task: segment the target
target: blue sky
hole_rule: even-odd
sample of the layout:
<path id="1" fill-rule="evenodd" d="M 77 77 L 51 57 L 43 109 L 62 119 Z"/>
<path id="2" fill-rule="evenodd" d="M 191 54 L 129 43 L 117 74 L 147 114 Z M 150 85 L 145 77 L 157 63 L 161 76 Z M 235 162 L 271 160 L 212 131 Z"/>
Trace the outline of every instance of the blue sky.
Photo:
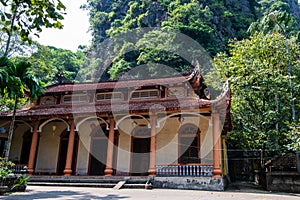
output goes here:
<path id="1" fill-rule="evenodd" d="M 64 28 L 62 30 L 50 29 L 44 29 L 40 34 L 40 38 L 33 38 L 43 45 L 54 46 L 60 48 L 68 49 L 76 52 L 78 45 L 87 45 L 90 43 L 91 37 L 90 33 L 88 33 L 89 24 L 88 17 L 88 12 L 84 11 L 80 9 L 80 5 L 86 3 L 86 0 L 62 0 L 62 1 L 66 7 L 67 14 L 62 22 L 64 24 Z"/>

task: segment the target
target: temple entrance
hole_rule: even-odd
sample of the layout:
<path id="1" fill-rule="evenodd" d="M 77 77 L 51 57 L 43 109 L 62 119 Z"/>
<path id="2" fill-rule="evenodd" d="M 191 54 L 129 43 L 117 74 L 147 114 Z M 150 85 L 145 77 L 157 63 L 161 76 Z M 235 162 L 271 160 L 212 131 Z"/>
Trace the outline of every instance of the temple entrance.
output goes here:
<path id="1" fill-rule="evenodd" d="M 90 160 L 89 165 L 89 175 L 105 175 L 106 162 L 107 154 L 108 134 L 105 124 L 101 124 L 102 126 L 103 127 L 98 126 L 96 127 L 93 123 L 91 126 L 92 131 L 91 134 Z"/>
<path id="2" fill-rule="evenodd" d="M 5 152 L 5 147 L 7 142 L 7 138 L 5 137 L 0 137 L 0 153 L 3 158 L 5 155 L 4 156 Z"/>
<path id="3" fill-rule="evenodd" d="M 199 147 L 199 143 L 200 145 L 199 138 L 199 128 L 194 125 L 188 124 L 180 128 L 179 133 L 179 158 L 178 162 L 181 164 L 197 163 L 201 163 L 200 162 L 199 154 L 200 156 Z"/>
<path id="4" fill-rule="evenodd" d="M 32 139 L 32 132 L 28 131 L 25 134 L 24 132 L 23 138 L 21 154 L 20 159 L 20 164 L 24 164 L 27 165 L 28 163 L 30 152 L 31 145 Z"/>
<path id="5" fill-rule="evenodd" d="M 150 144 L 151 138 L 149 137 L 150 135 L 150 129 L 149 129 L 145 127 L 139 127 L 133 131 L 134 138 L 133 136 L 132 139 L 132 146 L 131 167 L 131 175 L 134 176 L 147 176 L 148 174 L 150 159 Z"/>

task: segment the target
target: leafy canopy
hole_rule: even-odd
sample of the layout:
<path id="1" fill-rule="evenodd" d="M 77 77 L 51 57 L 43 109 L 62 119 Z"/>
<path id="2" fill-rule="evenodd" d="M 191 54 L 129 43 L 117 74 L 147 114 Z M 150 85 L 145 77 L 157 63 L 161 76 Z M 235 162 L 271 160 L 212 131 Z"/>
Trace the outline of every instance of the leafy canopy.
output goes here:
<path id="1" fill-rule="evenodd" d="M 295 38 L 291 38 L 288 42 L 290 53 L 286 55 L 286 42 L 284 36 L 280 34 L 267 34 L 259 33 L 241 41 L 233 41 L 230 45 L 232 48 L 228 54 L 224 53 L 218 54 L 214 59 L 214 73 L 221 79 L 229 79 L 232 91 L 232 113 L 234 129 L 229 135 L 229 140 L 231 147 L 245 149 L 260 148 L 263 142 L 267 142 L 267 148 L 271 151 L 277 151 L 284 150 L 284 145 L 288 143 L 288 136 L 283 132 L 288 132 L 289 128 L 285 122 L 291 120 L 291 101 L 288 70 L 289 63 L 294 75 L 292 78 L 294 93 L 293 95 L 296 105 L 300 104 L 299 99 L 300 73 L 299 64 L 300 50 Z M 299 106 L 297 112 L 299 113 Z"/>
<path id="2" fill-rule="evenodd" d="M 38 35 L 42 30 L 43 27 L 50 28 L 59 28 L 59 29 L 63 27 L 62 23 L 60 22 L 63 18 L 65 7 L 60 0 L 47 1 L 41 0 L 0 0 L 0 17 L 2 22 L 1 26 L 1 32 L 6 33 L 7 35 L 6 49 L 3 56 L 7 56 L 10 44 L 11 37 L 15 31 L 19 34 L 22 41 L 27 41 L 31 44 L 30 34 Z"/>

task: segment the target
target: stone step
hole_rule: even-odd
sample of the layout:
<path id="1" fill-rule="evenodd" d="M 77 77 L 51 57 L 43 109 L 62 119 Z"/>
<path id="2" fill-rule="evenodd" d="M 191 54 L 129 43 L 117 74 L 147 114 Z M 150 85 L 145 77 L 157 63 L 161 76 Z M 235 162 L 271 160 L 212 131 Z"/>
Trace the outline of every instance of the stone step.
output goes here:
<path id="1" fill-rule="evenodd" d="M 28 182 L 28 185 L 37 186 L 66 186 L 71 187 L 69 186 L 80 187 L 91 187 L 108 188 L 112 188 L 116 185 L 112 183 L 80 183 L 72 182 L 74 183 L 58 182 Z"/>
<path id="2" fill-rule="evenodd" d="M 29 182 L 48 182 L 65 183 L 112 183 L 116 184 L 120 181 L 119 180 L 115 179 L 105 179 L 87 178 L 38 178 L 30 177 Z"/>
<path id="3" fill-rule="evenodd" d="M 130 189 L 128 188 L 133 189 L 145 189 L 145 183 L 143 184 L 124 184 L 122 188 L 125 188 Z"/>
<path id="4" fill-rule="evenodd" d="M 108 188 L 113 188 L 117 185 L 116 184 L 110 183 L 80 183 L 72 182 L 74 183 L 58 182 L 28 182 L 28 185 L 35 186 L 64 186 L 71 187 L 69 186 L 79 187 L 91 187 Z M 141 189 L 145 189 L 145 184 L 125 184 L 123 185 L 117 189 L 125 188 L 130 189 L 128 188 Z"/>
<path id="5" fill-rule="evenodd" d="M 144 190 L 146 182 L 150 179 L 147 177 L 93 177 L 85 177 L 71 176 L 67 177 L 59 176 L 31 176 L 27 185 L 53 186 L 64 186 L 87 187 L 91 187 L 114 188 L 118 189 L 123 188 L 143 188 Z"/>
<path id="6" fill-rule="evenodd" d="M 117 190 L 118 190 L 127 182 L 125 181 L 119 181 L 113 188 Z"/>

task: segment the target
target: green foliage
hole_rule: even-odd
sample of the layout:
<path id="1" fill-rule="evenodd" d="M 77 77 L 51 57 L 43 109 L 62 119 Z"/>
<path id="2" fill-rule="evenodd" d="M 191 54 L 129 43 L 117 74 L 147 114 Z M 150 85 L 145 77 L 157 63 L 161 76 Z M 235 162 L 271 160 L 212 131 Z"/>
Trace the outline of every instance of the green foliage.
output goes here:
<path id="1" fill-rule="evenodd" d="M 11 57 L 19 55 L 29 55 L 32 50 L 32 46 L 31 48 L 29 45 L 22 41 L 17 31 L 14 31 L 10 37 L 10 41 L 11 41 L 8 49 L 7 50 L 7 57 Z M 7 42 L 9 37 L 8 36 L 8 35 L 3 32 L 0 31 L 0 55 L 1 56 L 5 54 Z M 0 30 L 4 27 L 4 25 L 2 21 L 0 23 Z"/>
<path id="2" fill-rule="evenodd" d="M 162 27 L 168 30 L 177 30 L 186 35 L 192 38 L 201 44 L 204 48 L 213 53 L 217 52 L 221 49 L 214 49 L 216 40 L 215 35 L 215 31 L 212 26 L 213 13 L 208 6 L 204 6 L 200 4 L 196 1 L 192 1 L 188 3 L 182 5 L 177 2 L 170 6 L 168 20 L 163 23 Z"/>
<path id="3" fill-rule="evenodd" d="M 284 122 L 291 120 L 291 102 L 288 71 L 287 66 L 291 64 L 294 75 L 293 79 L 294 98 L 299 105 L 299 76 L 300 74 L 299 63 L 300 50 L 294 38 L 289 39 L 289 45 L 290 53 L 286 55 L 286 43 L 284 37 L 279 34 L 265 35 L 261 34 L 255 34 L 248 39 L 240 41 L 232 41 L 231 45 L 230 55 L 222 53 L 217 55 L 214 60 L 214 69 L 219 78 L 224 80 L 229 79 L 232 91 L 232 113 L 234 129 L 229 135 L 230 146 L 236 148 L 249 149 L 260 148 L 263 142 L 266 142 L 268 151 L 277 151 L 284 150 L 284 145 L 288 143 L 288 137 L 283 133 L 288 130 L 288 126 Z"/>
<path id="4" fill-rule="evenodd" d="M 37 44 L 37 50 L 28 57 L 16 57 L 17 60 L 21 60 L 26 61 L 31 63 L 32 67 L 30 68 L 30 72 L 38 79 L 47 85 L 53 84 L 57 82 L 57 78 L 58 74 L 62 72 L 65 78 L 71 81 L 75 80 L 79 69 L 87 59 L 85 51 L 86 51 L 85 46 L 80 46 L 80 48 L 77 52 L 73 52 L 69 50 L 62 49 L 49 46 L 45 46 Z"/>
<path id="5" fill-rule="evenodd" d="M 300 121 L 299 119 L 298 123 L 293 122 L 291 123 L 287 123 L 290 129 L 288 133 L 287 131 L 286 137 L 289 138 L 289 141 L 287 145 L 286 145 L 289 150 L 292 150 L 296 152 L 300 152 Z"/>
<path id="6" fill-rule="evenodd" d="M 2 97 L 1 95 L 0 102 L 0 112 L 4 112 L 6 111 L 13 110 L 14 106 L 14 99 L 9 98 L 7 95 L 3 95 Z M 19 98 L 17 108 L 21 108 L 22 107 L 25 105 L 29 102 L 29 98 L 27 97 L 23 97 L 25 98 Z"/>
<path id="7" fill-rule="evenodd" d="M 274 12 L 267 13 L 261 18 L 255 22 L 252 23 L 249 27 L 248 32 L 252 33 L 252 34 L 256 32 L 264 32 L 265 34 L 274 32 L 278 32 L 284 34 L 288 33 L 292 35 L 294 35 L 298 34 L 299 25 L 296 19 L 292 14 L 285 11 L 274 11 Z M 275 18 L 276 18 L 277 22 L 271 21 L 273 20 L 269 18 L 270 13 L 274 14 Z"/>
<path id="8" fill-rule="evenodd" d="M 228 38 L 236 38 L 240 39 L 247 36 L 246 31 L 250 23 L 254 21 L 254 14 L 251 13 L 249 1 L 238 1 L 234 3 L 228 3 L 225 1 L 209 0 L 211 1 L 179 0 L 173 1 L 169 0 L 147 1 L 128 0 L 124 1 L 90 0 L 85 7 L 90 10 L 90 19 L 93 38 L 94 55 L 98 56 L 97 52 L 101 46 L 103 41 L 108 38 L 113 38 L 137 28 L 145 28 L 149 27 L 153 28 L 182 33 L 190 37 L 201 45 L 212 55 L 229 48 L 226 46 Z M 115 78 L 127 71 L 138 66 L 147 63 L 153 63 L 166 64 L 176 70 L 182 71 L 187 68 L 187 62 L 162 48 L 138 48 L 130 53 L 126 51 L 126 55 L 121 55 L 120 52 L 132 44 L 123 44 L 114 51 L 116 55 L 109 70 L 111 78 Z M 251 1 L 251 10 L 255 10 L 256 5 Z M 150 38 L 149 43 L 156 43 L 155 38 Z M 94 59 L 98 64 L 91 64 L 99 67 L 99 58 Z M 163 45 L 168 45 L 168 41 L 161 41 Z M 139 36 L 139 40 L 146 40 L 145 38 Z M 134 45 L 139 44 L 138 40 Z M 104 69 L 104 65 L 99 68 Z M 121 65 L 125 66 L 122 69 Z"/>
<path id="9" fill-rule="evenodd" d="M 24 97 L 22 96 L 27 96 L 33 99 L 37 99 L 37 97 L 41 95 L 43 91 L 42 83 L 36 79 L 30 72 L 29 70 L 32 65 L 28 62 L 23 61 L 17 62 L 13 62 L 5 57 L 0 57 L 0 67 L 2 67 L 5 74 L 7 78 L 2 80 L 5 81 L 1 83 L 0 92 L 2 94 L 6 94 L 9 98 L 14 99 L 13 113 L 12 117 L 12 121 L 9 132 L 8 139 L 5 151 L 5 159 L 8 159 L 13 132 L 13 129 L 15 121 L 16 111 L 18 103 L 19 98 Z"/>
<path id="10" fill-rule="evenodd" d="M 62 28 L 63 26 L 60 20 L 63 20 L 63 16 L 65 7 L 60 0 L 50 1 L 38 0 L 34 1 L 22 0 L 9 0 L 5 1 L 0 1 L 1 8 L 0 13 L 0 17 L 2 22 L 1 32 L 6 33 L 7 35 L 6 47 L 3 55 L 6 57 L 10 48 L 11 37 L 15 31 L 18 33 L 22 41 L 27 41 L 31 44 L 30 34 L 38 35 L 39 32 L 41 32 L 43 27 L 50 28 Z"/>
<path id="11" fill-rule="evenodd" d="M 6 178 L 8 175 L 12 173 L 11 167 L 15 165 L 15 164 L 10 161 L 6 161 L 4 158 L 0 157 L 0 179 L 2 179 L 2 180 Z"/>
<path id="12" fill-rule="evenodd" d="M 7 59 L 5 68 L 4 69 L 8 76 L 7 80 L 3 83 L 2 87 L 0 88 L 3 94 L 7 94 L 9 98 L 18 97 L 22 97 L 25 95 L 30 97 L 36 100 L 38 96 L 41 95 L 42 87 L 41 83 L 30 73 L 31 64 L 27 62 L 23 61 L 15 63 L 14 63 Z"/>
<path id="13" fill-rule="evenodd" d="M 15 188 L 22 186 L 27 186 L 28 180 L 29 182 L 30 177 L 27 175 L 22 174 L 22 175 L 17 178 L 14 182 L 14 184 L 12 188 L 12 190 Z"/>

